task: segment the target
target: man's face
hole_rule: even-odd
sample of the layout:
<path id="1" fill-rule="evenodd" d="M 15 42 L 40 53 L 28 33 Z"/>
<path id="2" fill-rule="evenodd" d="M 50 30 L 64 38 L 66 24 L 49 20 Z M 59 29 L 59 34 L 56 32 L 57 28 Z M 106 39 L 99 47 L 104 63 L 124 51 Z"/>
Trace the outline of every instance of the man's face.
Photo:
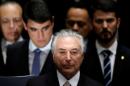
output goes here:
<path id="1" fill-rule="evenodd" d="M 109 42 L 114 39 L 117 33 L 117 29 L 119 28 L 120 21 L 120 18 L 118 18 L 116 17 L 114 12 L 106 12 L 99 10 L 98 10 L 94 13 L 93 17 L 94 15 L 93 19 L 93 23 L 94 29 L 97 35 L 97 37 L 99 41 L 108 43 Z"/>
<path id="2" fill-rule="evenodd" d="M 66 27 L 78 32 L 84 37 L 86 37 L 90 31 L 91 27 L 90 26 L 89 15 L 87 10 L 86 9 L 76 8 L 71 8 L 68 10 L 66 22 Z"/>
<path id="3" fill-rule="evenodd" d="M 79 39 L 78 39 L 74 37 L 62 37 L 64 38 L 59 38 L 56 43 L 55 49 L 53 53 L 53 58 L 56 65 L 58 69 L 66 78 L 70 78 L 75 74 L 76 74 L 79 69 L 83 59 L 84 58 L 83 53 L 81 50 L 81 47 Z"/>
<path id="4" fill-rule="evenodd" d="M 32 20 L 28 20 L 27 22 L 27 26 L 25 27 L 28 32 L 30 38 L 35 45 L 40 48 L 46 46 L 49 42 L 52 36 L 53 30 L 53 23 L 49 20 L 42 23 L 36 22 Z"/>
<path id="5" fill-rule="evenodd" d="M 22 10 L 20 6 L 16 4 L 12 4 L 8 3 L 8 4 L 1 5 L 0 8 L 0 20 L 1 24 L 0 22 L 1 26 L 1 30 L 5 39 L 8 41 L 14 42 L 18 39 L 21 34 L 21 32 L 23 28 L 23 23 L 22 14 Z"/>

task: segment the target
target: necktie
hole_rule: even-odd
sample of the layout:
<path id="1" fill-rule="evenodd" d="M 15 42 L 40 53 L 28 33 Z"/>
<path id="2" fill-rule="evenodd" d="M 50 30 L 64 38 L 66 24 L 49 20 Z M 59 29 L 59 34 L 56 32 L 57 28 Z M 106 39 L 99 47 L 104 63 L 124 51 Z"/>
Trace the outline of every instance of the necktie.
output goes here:
<path id="1" fill-rule="evenodd" d="M 36 49 L 34 52 L 34 58 L 32 68 L 32 74 L 36 76 L 38 76 L 40 72 L 40 53 L 41 53 L 40 49 Z"/>
<path id="2" fill-rule="evenodd" d="M 63 86 L 71 86 L 71 84 L 67 81 L 66 81 Z"/>
<path id="3" fill-rule="evenodd" d="M 104 86 L 111 86 L 111 65 L 109 55 L 110 57 L 111 51 L 107 50 L 104 50 L 102 53 L 104 57 L 104 63 L 103 61 L 104 71 Z"/>

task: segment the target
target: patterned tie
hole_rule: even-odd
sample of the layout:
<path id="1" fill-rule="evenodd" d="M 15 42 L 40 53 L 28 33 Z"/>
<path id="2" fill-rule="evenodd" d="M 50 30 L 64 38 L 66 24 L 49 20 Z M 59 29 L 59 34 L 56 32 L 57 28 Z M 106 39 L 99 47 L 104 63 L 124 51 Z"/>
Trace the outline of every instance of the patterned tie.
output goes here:
<path id="1" fill-rule="evenodd" d="M 32 68 L 32 74 L 36 76 L 38 76 L 40 72 L 40 53 L 41 53 L 40 49 L 36 49 L 34 52 L 34 58 Z"/>
<path id="2" fill-rule="evenodd" d="M 66 81 L 63 86 L 71 86 L 71 84 L 67 81 Z"/>
<path id="3" fill-rule="evenodd" d="M 107 50 L 103 50 L 105 51 L 102 51 L 102 53 L 104 57 L 104 64 L 103 62 L 104 70 L 104 86 L 111 86 L 111 65 L 109 56 L 111 55 L 111 51 Z"/>

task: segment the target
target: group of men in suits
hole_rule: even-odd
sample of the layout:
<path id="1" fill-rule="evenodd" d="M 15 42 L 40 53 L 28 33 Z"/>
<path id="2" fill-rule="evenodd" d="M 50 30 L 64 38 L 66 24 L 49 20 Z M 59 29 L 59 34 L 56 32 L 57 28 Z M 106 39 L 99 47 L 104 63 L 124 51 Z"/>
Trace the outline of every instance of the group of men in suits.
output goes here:
<path id="1" fill-rule="evenodd" d="M 92 24 L 95 38 L 94 40 L 88 40 L 88 45 L 84 44 L 83 38 L 80 34 L 70 30 L 65 30 L 61 31 L 54 36 L 53 37 L 53 33 L 54 19 L 49 10 L 46 4 L 43 0 L 30 0 L 26 5 L 23 13 L 24 19 L 24 27 L 27 32 L 29 36 L 29 40 L 25 40 L 10 46 L 8 46 L 7 53 L 7 58 L 5 70 L 6 75 L 10 76 L 33 75 L 33 61 L 35 57 L 34 51 L 37 49 L 41 50 L 40 57 L 40 72 L 38 73 L 39 77 L 29 80 L 27 86 L 53 86 L 51 85 L 58 86 L 62 86 L 67 81 L 73 86 L 114 86 L 119 85 L 117 86 L 129 85 L 128 79 L 130 76 L 129 71 L 130 73 L 130 49 L 127 48 L 119 43 L 118 38 L 118 30 L 120 23 L 120 18 L 117 3 L 112 0 L 98 0 L 93 3 L 91 11 L 90 16 L 92 20 Z M 107 63 L 107 67 L 108 67 L 106 71 L 104 71 L 104 57 L 101 52 L 105 50 L 109 50 L 110 54 L 109 59 L 109 63 Z M 107 78 L 107 82 L 106 80 L 104 76 L 107 71 L 110 78 Z M 87 51 L 85 51 L 85 46 L 87 46 Z"/>

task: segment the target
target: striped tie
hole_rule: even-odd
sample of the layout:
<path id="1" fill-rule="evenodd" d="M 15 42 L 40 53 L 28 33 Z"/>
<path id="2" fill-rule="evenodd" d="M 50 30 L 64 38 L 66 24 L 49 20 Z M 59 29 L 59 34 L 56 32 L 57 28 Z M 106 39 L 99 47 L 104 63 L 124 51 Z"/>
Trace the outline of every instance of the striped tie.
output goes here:
<path id="1" fill-rule="evenodd" d="M 103 50 L 105 51 L 102 51 L 102 53 L 104 57 L 104 64 L 103 62 L 104 70 L 104 86 L 111 86 L 111 65 L 109 56 L 111 55 L 111 51 L 107 50 Z"/>

